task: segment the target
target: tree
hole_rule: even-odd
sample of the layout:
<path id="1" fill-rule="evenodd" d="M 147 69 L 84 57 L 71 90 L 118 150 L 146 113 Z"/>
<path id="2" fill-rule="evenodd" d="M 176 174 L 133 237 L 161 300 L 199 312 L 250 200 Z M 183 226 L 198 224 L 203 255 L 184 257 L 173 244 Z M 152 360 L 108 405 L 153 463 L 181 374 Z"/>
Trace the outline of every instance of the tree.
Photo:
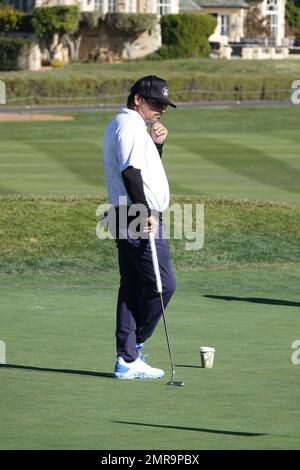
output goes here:
<path id="1" fill-rule="evenodd" d="M 132 57 L 132 44 L 140 35 L 146 31 L 150 31 L 154 28 L 157 21 L 157 17 L 156 14 L 143 14 L 121 13 L 107 13 L 105 17 L 105 24 L 108 29 L 112 32 L 114 36 L 119 38 L 123 41 L 120 44 L 120 49 L 123 48 L 123 43 L 126 49 L 128 58 L 130 61 Z"/>
<path id="2" fill-rule="evenodd" d="M 73 62 L 78 61 L 79 55 L 79 50 L 83 35 L 84 31 L 90 29 L 96 29 L 99 25 L 99 21 L 101 17 L 101 12 L 93 11 L 95 12 L 82 12 L 80 15 L 78 30 L 65 34 L 64 38 L 70 50 L 71 59 Z"/>
<path id="3" fill-rule="evenodd" d="M 257 3 L 250 7 L 247 13 L 245 21 L 245 37 L 254 39 L 264 37 L 269 37 L 271 33 L 270 32 L 270 24 L 269 17 L 263 17 Z"/>
<path id="4" fill-rule="evenodd" d="M 300 0 L 287 0 L 285 14 L 285 16 L 287 23 L 290 27 L 291 32 L 298 40 L 300 37 Z"/>
<path id="5" fill-rule="evenodd" d="M 38 37 L 45 41 L 46 47 L 49 52 L 50 61 L 52 61 L 60 45 L 62 45 L 66 35 L 73 33 L 78 30 L 80 13 L 78 5 L 73 5 L 71 6 L 38 7 L 33 10 L 32 24 Z"/>
<path id="6" fill-rule="evenodd" d="M 6 6 L 0 5 L 0 34 L 2 33 L 6 33 L 10 31 L 14 31 L 18 30 L 21 20 L 24 15 L 24 13 L 19 11 L 14 8 L 10 6 Z"/>

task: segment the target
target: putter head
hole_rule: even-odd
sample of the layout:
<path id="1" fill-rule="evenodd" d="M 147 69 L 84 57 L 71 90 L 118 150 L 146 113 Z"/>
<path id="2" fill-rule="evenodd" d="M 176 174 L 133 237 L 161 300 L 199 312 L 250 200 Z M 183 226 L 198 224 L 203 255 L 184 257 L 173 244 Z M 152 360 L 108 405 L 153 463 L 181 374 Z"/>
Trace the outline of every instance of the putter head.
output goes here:
<path id="1" fill-rule="evenodd" d="M 168 382 L 167 381 L 167 385 L 176 386 L 183 386 L 185 385 L 184 382 L 180 381 L 176 381 L 172 380 Z"/>

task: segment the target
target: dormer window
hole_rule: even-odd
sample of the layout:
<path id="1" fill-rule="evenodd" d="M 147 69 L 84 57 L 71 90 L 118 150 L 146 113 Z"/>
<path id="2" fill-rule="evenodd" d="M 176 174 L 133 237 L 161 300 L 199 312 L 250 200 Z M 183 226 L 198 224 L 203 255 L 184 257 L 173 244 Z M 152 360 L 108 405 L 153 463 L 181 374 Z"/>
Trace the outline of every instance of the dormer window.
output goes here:
<path id="1" fill-rule="evenodd" d="M 278 1 L 276 0 L 267 0 L 267 10 L 271 12 L 276 11 L 278 11 Z"/>

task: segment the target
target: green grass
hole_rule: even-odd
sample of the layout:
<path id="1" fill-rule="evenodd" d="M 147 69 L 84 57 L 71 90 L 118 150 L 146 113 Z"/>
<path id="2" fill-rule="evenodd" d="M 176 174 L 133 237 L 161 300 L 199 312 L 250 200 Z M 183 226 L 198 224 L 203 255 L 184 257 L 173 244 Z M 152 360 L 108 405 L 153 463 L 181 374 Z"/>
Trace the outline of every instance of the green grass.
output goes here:
<path id="1" fill-rule="evenodd" d="M 101 137 L 112 112 L 78 113 L 74 122 L 0 123 L 0 305 L 1 317 L 0 340 L 6 343 L 6 365 L 0 367 L 1 398 L 0 403 L 0 449 L 300 449 L 299 392 L 299 366 L 292 364 L 292 342 L 299 340 L 300 224 L 299 183 L 299 107 L 286 108 L 179 110 L 168 112 L 164 120 L 170 132 L 164 152 L 164 160 L 173 195 L 172 203 L 203 203 L 205 208 L 205 239 L 202 251 L 185 251 L 183 242 L 170 240 L 177 281 L 177 291 L 167 311 L 177 379 L 186 382 L 185 388 L 166 387 L 170 371 L 162 323 L 147 344 L 152 365 L 166 369 L 166 378 L 158 381 L 117 381 L 111 377 L 115 359 L 114 336 L 116 299 L 119 279 L 114 241 L 99 241 L 95 235 L 97 206 L 105 200 L 105 185 L 101 162 Z M 216 347 L 215 366 L 210 370 L 200 369 L 199 347 L 205 345 Z"/>
<path id="2" fill-rule="evenodd" d="M 274 108 L 169 110 L 163 119 L 169 130 L 169 135 L 164 152 L 164 160 L 172 193 L 190 195 L 207 195 L 212 197 L 249 198 L 297 203 L 300 201 L 300 165 L 298 156 L 300 140 L 298 125 L 300 114 L 300 106 Z M 101 141 L 105 126 L 113 115 L 112 112 L 99 111 L 95 112 L 75 114 L 76 120 L 65 122 L 32 122 L 0 123 L 0 138 L 1 142 L 0 155 L 0 194 L 26 193 L 31 194 L 97 194 L 104 195 L 106 191 L 101 159 Z"/>
<path id="3" fill-rule="evenodd" d="M 198 74 L 202 72 L 206 72 L 217 75 L 222 74 L 226 75 L 231 74 L 260 74 L 264 75 L 271 74 L 295 74 L 295 79 L 299 77 L 300 67 L 300 61 L 292 58 L 283 60 L 235 60 L 229 61 L 205 59 L 179 59 L 159 61 L 149 61 L 141 60 L 130 62 L 126 62 L 119 64 L 73 64 L 65 66 L 63 69 L 54 69 L 45 71 L 35 72 L 22 71 L 18 72 L 0 72 L 0 79 L 4 79 L 8 77 L 17 77 L 29 79 L 39 76 L 41 78 L 49 76 L 53 78 L 63 76 L 66 78 L 74 78 L 75 74 L 80 77 L 95 76 L 110 80 L 113 73 L 114 79 L 136 79 L 137 75 L 141 76 L 141 70 L 144 75 L 150 74 L 154 74 L 168 78 L 180 76 L 183 74 Z"/>
<path id="4" fill-rule="evenodd" d="M 51 198 L 14 196 L 0 199 L 0 271 L 21 273 L 29 271 L 78 272 L 101 272 L 117 268 L 115 244 L 113 240 L 100 240 L 95 236 L 97 222 L 96 209 L 104 200 L 96 197 Z M 204 204 L 204 246 L 202 250 L 186 251 L 186 240 L 171 240 L 172 256 L 176 269 L 192 271 L 207 268 L 223 268 L 229 266 L 238 266 L 242 264 L 275 264 L 300 263 L 300 210 L 299 206 L 253 202 L 178 197 L 173 199 L 172 203 Z"/>
<path id="5" fill-rule="evenodd" d="M 292 342 L 299 337 L 299 268 L 277 268 L 271 267 L 178 274 L 178 290 L 168 310 L 169 327 L 176 367 L 176 378 L 185 382 L 186 387 L 174 388 L 165 386 L 170 374 L 167 350 L 161 323 L 148 344 L 152 363 L 166 369 L 166 377 L 158 381 L 117 381 L 110 377 L 114 360 L 114 315 L 118 277 L 116 273 L 89 276 L 65 275 L 1 276 L 1 337 L 7 347 L 7 366 L 0 367 L 1 385 L 1 412 L 0 449 L 300 449 L 300 432 L 298 404 L 299 388 L 299 366 L 291 364 Z M 210 370 L 200 369 L 199 347 L 205 345 L 215 346 L 216 350 L 214 367 Z M 233 295 L 237 300 L 228 301 Z"/>

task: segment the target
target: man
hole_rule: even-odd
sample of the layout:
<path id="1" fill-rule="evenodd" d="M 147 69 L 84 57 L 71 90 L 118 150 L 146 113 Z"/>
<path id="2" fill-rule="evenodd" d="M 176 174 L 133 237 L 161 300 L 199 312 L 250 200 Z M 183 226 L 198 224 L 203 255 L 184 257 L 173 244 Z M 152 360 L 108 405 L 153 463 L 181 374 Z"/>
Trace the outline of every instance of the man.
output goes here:
<path id="1" fill-rule="evenodd" d="M 157 235 L 155 240 L 163 288 L 163 300 L 166 307 L 175 290 L 175 280 L 170 258 L 169 241 L 163 238 L 162 212 L 169 206 L 169 186 L 161 160 L 162 148 L 168 133 L 167 129 L 159 122 L 168 105 L 176 107 L 168 98 L 167 82 L 159 77 L 153 75 L 140 78 L 132 87 L 127 102 L 127 108 L 122 108 L 117 116 L 111 121 L 106 130 L 103 143 L 103 161 L 110 203 L 114 207 L 117 218 L 114 236 L 116 240 L 120 273 L 120 284 L 117 307 L 116 338 L 117 359 L 114 373 L 115 377 L 122 379 L 143 378 L 161 378 L 165 371 L 148 366 L 142 353 L 144 343 L 152 334 L 162 314 L 160 300 L 157 290 L 148 237 L 149 231 Z M 126 217 L 136 204 L 145 209 L 142 221 L 138 238 L 129 228 L 133 218 L 128 216 L 125 227 L 121 222 L 121 212 L 124 208 L 124 199 L 126 206 Z"/>

